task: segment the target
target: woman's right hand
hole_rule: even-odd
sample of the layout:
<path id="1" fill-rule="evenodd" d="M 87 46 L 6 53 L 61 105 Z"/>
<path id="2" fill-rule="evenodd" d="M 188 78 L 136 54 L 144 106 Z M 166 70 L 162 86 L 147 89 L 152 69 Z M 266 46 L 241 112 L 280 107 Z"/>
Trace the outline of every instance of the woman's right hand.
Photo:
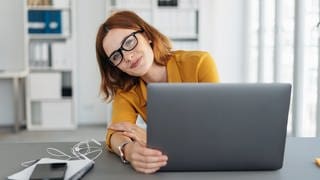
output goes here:
<path id="1" fill-rule="evenodd" d="M 133 142 L 128 144 L 124 147 L 124 151 L 126 159 L 127 160 L 131 163 L 132 167 L 137 171 L 148 174 L 149 173 L 153 173 L 159 170 L 160 168 L 161 167 L 166 165 L 167 163 L 168 158 L 165 154 L 164 156 L 161 151 L 153 149 L 147 148 L 146 145 L 138 142 L 133 141 Z"/>

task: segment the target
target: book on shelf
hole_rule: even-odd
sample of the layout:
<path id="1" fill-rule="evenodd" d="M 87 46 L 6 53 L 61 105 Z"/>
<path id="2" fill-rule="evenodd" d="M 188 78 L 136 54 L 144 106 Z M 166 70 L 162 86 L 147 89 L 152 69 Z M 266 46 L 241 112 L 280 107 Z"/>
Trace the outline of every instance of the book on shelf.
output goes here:
<path id="1" fill-rule="evenodd" d="M 42 42 L 38 41 L 40 42 L 32 42 L 30 43 L 29 52 L 29 63 L 30 67 L 37 69 L 42 68 L 46 68 L 50 67 L 51 63 L 50 61 L 49 54 L 50 44 L 47 42 Z"/>

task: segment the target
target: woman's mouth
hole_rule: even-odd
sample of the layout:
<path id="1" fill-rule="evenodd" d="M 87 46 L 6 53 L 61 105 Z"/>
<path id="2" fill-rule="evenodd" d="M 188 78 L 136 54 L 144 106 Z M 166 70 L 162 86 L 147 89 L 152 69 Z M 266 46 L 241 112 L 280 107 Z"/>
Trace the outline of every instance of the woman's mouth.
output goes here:
<path id="1" fill-rule="evenodd" d="M 130 68 L 131 69 L 136 68 L 139 64 L 142 58 L 143 57 L 139 57 L 139 58 L 131 63 Z"/>

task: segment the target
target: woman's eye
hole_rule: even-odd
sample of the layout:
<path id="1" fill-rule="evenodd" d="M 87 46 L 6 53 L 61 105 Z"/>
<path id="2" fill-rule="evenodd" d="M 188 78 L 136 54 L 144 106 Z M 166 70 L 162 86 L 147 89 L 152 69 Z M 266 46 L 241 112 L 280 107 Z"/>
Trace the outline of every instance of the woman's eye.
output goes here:
<path id="1" fill-rule="evenodd" d="M 134 44 L 134 39 L 132 38 L 131 38 L 127 39 L 127 41 L 125 43 L 126 50 L 128 48 L 131 48 Z"/>
<path id="2" fill-rule="evenodd" d="M 120 58 L 121 60 L 121 56 L 118 52 L 117 54 L 114 54 L 111 59 L 113 61 L 118 61 Z"/>

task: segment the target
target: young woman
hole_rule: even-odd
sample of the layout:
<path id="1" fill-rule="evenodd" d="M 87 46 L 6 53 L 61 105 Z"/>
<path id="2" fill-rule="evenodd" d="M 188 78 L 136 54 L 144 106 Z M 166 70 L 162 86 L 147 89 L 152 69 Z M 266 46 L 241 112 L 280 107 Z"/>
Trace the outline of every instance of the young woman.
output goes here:
<path id="1" fill-rule="evenodd" d="M 169 39 L 134 13 L 130 11 L 120 11 L 111 15 L 99 28 L 96 40 L 96 52 L 101 75 L 101 90 L 104 95 L 106 100 L 113 100 L 112 117 L 106 137 L 106 143 L 109 150 L 117 154 L 121 157 L 122 162 L 129 162 L 135 170 L 145 173 L 152 173 L 157 171 L 160 167 L 165 166 L 168 160 L 167 156 L 158 150 L 146 147 L 146 131 L 135 124 L 138 114 L 147 122 L 146 107 L 147 102 L 146 87 L 148 83 L 159 82 L 166 82 L 170 83 L 181 82 L 219 82 L 218 73 L 213 59 L 207 52 L 195 51 L 172 51 Z"/>

